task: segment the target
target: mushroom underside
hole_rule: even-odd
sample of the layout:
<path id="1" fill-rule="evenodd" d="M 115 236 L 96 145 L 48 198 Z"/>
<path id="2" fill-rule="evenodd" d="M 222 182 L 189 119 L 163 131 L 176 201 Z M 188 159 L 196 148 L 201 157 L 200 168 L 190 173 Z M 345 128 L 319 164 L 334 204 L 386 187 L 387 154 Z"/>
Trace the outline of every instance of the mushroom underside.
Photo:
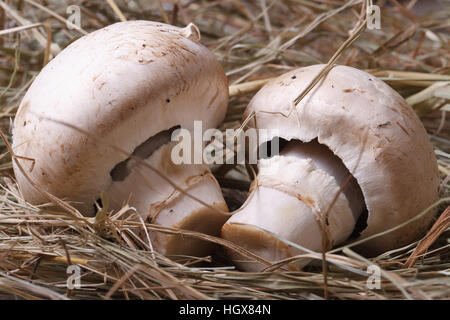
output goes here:
<path id="1" fill-rule="evenodd" d="M 297 139 L 287 140 L 279 137 L 275 137 L 270 140 L 263 143 L 258 147 L 264 151 L 259 153 L 261 159 L 269 159 L 276 155 L 286 153 L 302 144 L 303 153 L 299 156 L 303 158 L 312 158 L 313 162 L 318 168 L 326 171 L 334 177 L 341 188 L 340 192 L 344 193 L 350 204 L 355 221 L 355 226 L 349 239 L 357 239 L 367 226 L 368 212 L 363 193 L 357 179 L 351 173 L 340 157 L 333 153 L 327 145 L 318 142 L 318 137 L 309 141 L 302 141 Z M 335 165 L 340 171 L 337 176 L 337 171 L 332 169 Z M 361 200 L 365 202 L 361 205 L 358 205 L 354 202 L 360 202 Z"/>
<path id="2" fill-rule="evenodd" d="M 137 215 L 131 219 L 170 228 L 199 232 L 214 236 L 220 235 L 220 229 L 229 217 L 227 206 L 220 191 L 220 187 L 206 164 L 175 164 L 172 160 L 172 152 L 177 143 L 171 139 L 172 133 L 182 126 L 178 125 L 158 133 L 137 146 L 130 157 L 117 164 L 110 172 L 112 183 L 106 191 L 112 208 L 119 209 L 126 203 L 136 209 Z M 166 255 L 179 255 L 202 256 L 210 254 L 215 244 L 198 238 L 180 235 L 176 233 L 167 233 L 155 230 L 149 230 L 145 232 L 136 228 L 135 232 L 140 234 L 141 238 L 157 251 Z"/>
<path id="3" fill-rule="evenodd" d="M 267 152 L 265 159 L 260 159 L 258 177 L 253 184 L 256 193 L 247 200 L 239 212 L 232 217 L 222 229 L 222 237 L 238 244 L 272 262 L 305 252 L 279 241 L 288 240 L 312 251 L 320 251 L 322 238 L 321 215 L 330 215 L 326 218 L 329 225 L 327 236 L 333 245 L 357 238 L 367 226 L 368 213 L 363 194 L 358 183 L 340 158 L 334 154 L 326 145 L 319 143 L 317 138 L 307 142 L 275 138 L 259 146 Z M 256 271 L 262 269 L 263 265 L 245 262 L 242 256 L 230 252 L 231 259 L 242 269 Z M 295 265 L 299 268 L 308 262 L 304 259 Z M 339 203 L 324 199 L 338 198 L 342 198 Z M 279 147 L 272 144 L 278 141 Z"/>

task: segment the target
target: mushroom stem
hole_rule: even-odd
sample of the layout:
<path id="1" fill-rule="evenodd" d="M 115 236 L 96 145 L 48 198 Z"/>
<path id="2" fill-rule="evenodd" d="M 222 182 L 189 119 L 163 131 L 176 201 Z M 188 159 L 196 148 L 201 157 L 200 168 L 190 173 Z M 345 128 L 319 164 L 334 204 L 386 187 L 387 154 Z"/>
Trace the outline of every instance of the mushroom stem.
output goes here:
<path id="1" fill-rule="evenodd" d="M 144 159 L 148 158 L 159 148 L 163 145 L 171 141 L 172 132 L 180 127 L 178 125 L 167 130 L 160 132 L 154 136 L 151 137 L 144 142 L 142 144 L 135 148 L 132 155 L 137 158 Z M 133 158 L 129 158 L 119 163 L 111 170 L 110 174 L 113 181 L 123 181 L 129 174 L 133 168 L 137 165 L 137 161 Z"/>
<path id="2" fill-rule="evenodd" d="M 326 234 L 331 246 L 346 240 L 352 232 L 359 216 L 365 207 L 364 198 L 355 178 L 347 179 L 351 175 L 340 159 L 325 146 L 315 140 L 309 143 L 289 142 L 279 156 L 260 160 L 258 178 L 253 186 L 256 190 L 254 194 L 239 212 L 232 216 L 222 230 L 223 237 L 236 243 L 270 261 L 274 262 L 306 252 L 283 243 L 279 240 L 288 240 L 312 251 L 320 252 L 322 248 L 322 236 Z M 256 263 L 242 261 L 242 257 L 230 252 L 230 255 L 238 267 L 244 270 L 258 271 L 265 267 Z M 305 265 L 309 260 L 303 259 L 290 266 L 296 269 Z M 321 227 L 322 217 L 327 223 L 324 231 Z"/>
<path id="3" fill-rule="evenodd" d="M 281 155 L 298 158 L 299 159 L 311 159 L 316 168 L 324 171 L 334 178 L 349 202 L 349 205 L 355 221 L 357 221 L 365 207 L 364 197 L 358 183 L 340 159 L 329 149 L 325 145 L 320 144 L 316 139 L 308 143 L 304 143 L 297 141 L 289 142 L 283 150 L 282 149 Z"/>
<path id="4" fill-rule="evenodd" d="M 219 237 L 221 227 L 229 217 L 228 210 L 219 186 L 207 165 L 203 164 L 174 164 L 170 157 L 172 149 L 177 142 L 170 142 L 161 146 L 142 162 L 136 163 L 130 169 L 129 173 L 123 180 L 114 182 L 107 192 L 114 208 L 121 208 L 123 199 L 127 199 L 136 209 L 138 214 L 149 223 L 175 228 L 200 232 Z M 155 231 L 150 233 L 150 239 L 155 250 L 166 255 L 179 255 L 202 256 L 206 255 L 211 251 L 213 244 L 209 242 L 174 234 L 167 234 Z M 157 173 L 149 168 L 145 164 L 157 169 L 159 173 L 168 178 L 180 188 L 191 196 L 182 193 L 169 184 Z M 210 204 L 206 206 L 195 199 L 199 199 L 204 203 Z"/>

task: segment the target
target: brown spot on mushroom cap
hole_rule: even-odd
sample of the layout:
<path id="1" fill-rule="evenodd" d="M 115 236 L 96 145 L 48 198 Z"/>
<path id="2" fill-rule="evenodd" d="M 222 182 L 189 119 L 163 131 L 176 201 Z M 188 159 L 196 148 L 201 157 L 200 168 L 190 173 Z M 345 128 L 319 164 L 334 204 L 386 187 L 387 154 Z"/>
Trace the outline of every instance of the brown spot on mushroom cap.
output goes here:
<path id="1" fill-rule="evenodd" d="M 30 106 L 30 102 L 29 100 L 25 101 L 25 99 L 24 99 L 21 104 L 15 117 L 15 121 L 21 121 L 24 117 L 28 110 Z"/>
<path id="2" fill-rule="evenodd" d="M 406 135 L 410 136 L 409 132 L 407 131 L 405 127 L 401 125 L 399 121 L 396 121 L 396 123 Z"/>
<path id="3" fill-rule="evenodd" d="M 378 129 L 383 128 L 385 128 L 391 124 L 391 121 L 387 121 L 387 122 L 382 123 L 378 125 L 377 126 Z"/>
<path id="4" fill-rule="evenodd" d="M 208 103 L 208 109 L 212 107 L 211 106 L 213 105 L 213 103 L 217 98 L 219 94 L 219 91 L 217 87 L 215 90 L 215 92 L 211 99 Z"/>
<path id="5" fill-rule="evenodd" d="M 354 92 L 365 93 L 365 91 L 361 89 L 357 88 L 353 88 L 351 89 L 343 89 L 343 92 L 347 93 Z"/>

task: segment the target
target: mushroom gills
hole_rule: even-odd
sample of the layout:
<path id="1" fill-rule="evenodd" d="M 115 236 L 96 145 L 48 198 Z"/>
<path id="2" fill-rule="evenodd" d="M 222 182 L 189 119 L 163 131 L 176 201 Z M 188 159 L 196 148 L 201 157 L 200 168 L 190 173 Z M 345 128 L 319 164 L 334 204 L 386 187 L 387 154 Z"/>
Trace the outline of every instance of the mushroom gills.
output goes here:
<path id="1" fill-rule="evenodd" d="M 278 261 L 288 257 L 304 253 L 305 251 L 286 244 L 281 240 L 288 240 L 302 247 L 319 253 L 322 248 L 322 229 L 320 223 L 320 215 L 325 214 L 329 207 L 327 222 L 327 236 L 332 245 L 345 241 L 353 232 L 358 219 L 365 208 L 365 201 L 361 190 L 356 180 L 338 157 L 324 145 L 315 140 L 306 143 L 295 141 L 288 142 L 279 155 L 268 159 L 261 159 L 259 165 L 258 186 L 241 211 L 234 214 L 221 230 L 223 237 L 257 254 L 271 262 Z M 265 267 L 261 264 L 246 261 L 238 254 L 229 251 L 230 256 L 239 268 L 249 271 L 259 271 Z M 308 263 L 309 259 L 302 259 L 289 266 L 297 270 Z M 333 204 L 334 195 L 339 195 Z"/>

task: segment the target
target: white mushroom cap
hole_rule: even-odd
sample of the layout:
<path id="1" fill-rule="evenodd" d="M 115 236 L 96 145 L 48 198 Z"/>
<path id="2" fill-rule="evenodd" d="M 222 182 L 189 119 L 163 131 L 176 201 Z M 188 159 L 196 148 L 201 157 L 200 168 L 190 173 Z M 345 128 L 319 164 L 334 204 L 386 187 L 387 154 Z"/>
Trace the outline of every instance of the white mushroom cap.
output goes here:
<path id="1" fill-rule="evenodd" d="M 19 160 L 31 179 L 43 189 L 58 197 L 72 201 L 81 212 L 88 215 L 94 213 L 94 202 L 101 192 L 112 187 L 113 182 L 110 171 L 127 157 L 109 146 L 113 145 L 131 154 L 138 146 L 160 132 L 178 126 L 191 130 L 195 120 L 202 120 L 203 129 L 216 127 L 224 120 L 228 98 L 228 86 L 224 71 L 212 52 L 198 42 L 199 36 L 191 25 L 183 29 L 160 23 L 144 21 L 117 23 L 80 38 L 65 49 L 42 70 L 24 97 L 15 118 L 13 134 L 13 148 L 17 155 L 34 159 L 35 163 L 25 160 Z M 14 164 L 15 174 L 22 193 L 27 201 L 37 204 L 48 202 L 26 179 Z M 59 123 L 50 121 L 46 118 L 68 123 L 90 133 L 94 139 Z M 210 204 L 226 208 L 224 201 L 218 190 L 214 190 L 215 200 Z"/>
<path id="2" fill-rule="evenodd" d="M 307 143 L 315 139 L 334 153 L 356 179 L 363 194 L 368 213 L 367 226 L 361 233 L 359 239 L 363 239 L 392 228 L 419 214 L 438 199 L 438 186 L 439 182 L 436 158 L 423 125 L 413 110 L 406 103 L 402 97 L 382 81 L 365 72 L 347 66 L 335 66 L 302 100 L 294 111 L 290 113 L 295 98 L 302 92 L 322 69 L 323 64 L 298 69 L 283 75 L 271 81 L 256 94 L 245 111 L 244 118 L 255 112 L 256 121 L 249 121 L 250 127 L 256 123 L 259 129 L 269 129 L 269 133 L 261 143 L 272 140 L 275 132 L 283 139 Z M 419 237 L 427 228 L 433 216 L 433 209 L 428 214 L 397 230 L 375 238 L 361 244 L 358 248 L 369 255 L 405 245 Z M 225 238 L 239 238 L 226 230 L 236 228 L 243 217 L 235 215 L 224 226 L 222 232 Z M 243 246 L 245 241 L 237 241 Z M 329 196 L 335 196 L 333 191 Z M 251 200 L 245 205 L 251 205 Z"/>

